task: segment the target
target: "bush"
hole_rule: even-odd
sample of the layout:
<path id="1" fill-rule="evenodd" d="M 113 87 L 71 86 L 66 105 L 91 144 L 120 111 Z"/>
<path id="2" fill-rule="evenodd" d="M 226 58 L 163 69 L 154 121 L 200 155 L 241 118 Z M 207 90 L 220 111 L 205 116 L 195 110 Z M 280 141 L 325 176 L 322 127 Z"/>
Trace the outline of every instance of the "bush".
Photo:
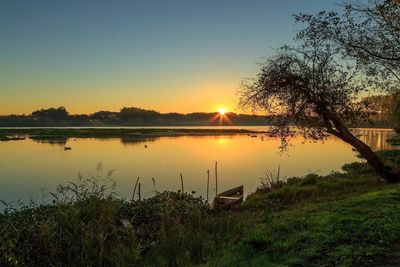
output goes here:
<path id="1" fill-rule="evenodd" d="M 295 177 L 289 177 L 286 181 L 287 184 L 296 185 L 300 184 L 302 180 L 302 177 L 297 177 L 293 176 Z"/>
<path id="2" fill-rule="evenodd" d="M 348 173 L 355 172 L 359 172 L 363 173 L 366 172 L 371 171 L 371 169 L 367 164 L 359 162 L 351 162 L 353 163 L 348 163 L 343 165 L 342 168 L 342 170 Z"/>
<path id="3" fill-rule="evenodd" d="M 322 177 L 314 173 L 309 173 L 311 174 L 307 174 L 303 179 L 302 178 L 300 184 L 303 186 L 316 184 Z"/>

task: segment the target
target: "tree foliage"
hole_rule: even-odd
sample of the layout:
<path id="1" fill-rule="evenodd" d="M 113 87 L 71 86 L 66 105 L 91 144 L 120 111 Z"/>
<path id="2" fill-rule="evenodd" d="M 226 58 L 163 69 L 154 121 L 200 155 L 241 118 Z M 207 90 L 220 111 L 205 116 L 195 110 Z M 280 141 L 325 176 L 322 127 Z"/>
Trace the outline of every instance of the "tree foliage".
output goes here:
<path id="1" fill-rule="evenodd" d="M 342 18 L 338 13 L 322 11 L 315 15 L 303 14 L 295 16 L 297 22 L 305 26 L 296 33 L 294 45 L 281 47 L 275 56 L 270 57 L 262 66 L 258 75 L 253 79 L 245 81 L 242 86 L 240 103 L 242 107 L 249 107 L 253 109 L 264 109 L 267 113 L 283 118 L 271 131 L 271 135 L 280 137 L 282 144 L 282 150 L 286 148 L 291 137 L 300 132 L 305 139 L 316 140 L 323 140 L 330 134 L 353 146 L 383 178 L 390 182 L 397 181 L 399 177 L 376 156 L 370 148 L 351 133 L 349 126 L 368 118 L 370 113 L 364 102 L 360 100 L 362 96 L 383 89 L 383 85 L 398 84 L 395 80 L 383 79 L 384 75 L 396 78 L 395 71 L 396 64 L 388 65 L 388 57 L 384 60 L 377 55 L 368 57 L 367 53 L 352 43 L 354 36 L 367 35 L 363 27 L 371 27 L 370 35 L 375 25 L 366 10 L 361 17 L 354 17 L 355 7 L 348 4 Z M 376 39 L 376 51 L 372 50 L 371 54 L 377 54 L 383 46 L 379 47 L 377 42 L 381 39 Z M 375 4 L 376 16 L 380 16 L 381 5 Z M 396 56 L 382 51 L 381 57 Z M 395 15 L 397 11 L 397 6 L 390 5 Z"/>
<path id="2" fill-rule="evenodd" d="M 370 113 L 369 119 L 373 126 L 377 126 L 382 125 L 388 127 L 393 127 L 398 125 L 400 121 L 400 93 L 393 93 L 391 94 L 373 95 L 363 98 L 362 101 Z"/>
<path id="3" fill-rule="evenodd" d="M 344 58 L 355 60 L 359 68 L 363 70 L 364 74 L 374 76 L 375 86 L 379 86 L 387 91 L 394 90 L 398 90 L 398 84 L 400 80 L 400 5 L 398 1 L 390 0 L 369 0 L 365 2 L 348 2 L 343 5 L 344 12 L 320 12 L 316 14 L 300 14 L 295 16 L 297 21 L 306 23 L 313 26 L 317 32 L 318 31 L 326 35 L 334 45 L 340 48 Z"/>
<path id="4" fill-rule="evenodd" d="M 42 109 L 34 111 L 31 115 L 35 117 L 45 117 L 50 118 L 56 121 L 64 120 L 67 119 L 69 114 L 65 107 L 57 107 L 59 108 L 54 108 Z"/>
<path id="5" fill-rule="evenodd" d="M 297 33 L 295 46 L 282 46 L 276 55 L 267 59 L 256 78 L 247 80 L 242 83 L 241 97 L 240 102 L 241 106 L 254 109 L 264 109 L 267 114 L 272 114 L 281 118 L 277 126 L 272 128 L 272 134 L 281 138 L 282 142 L 282 148 L 286 148 L 290 138 L 300 131 L 305 139 L 320 140 L 326 138 L 330 134 L 335 134 L 335 123 L 346 123 L 353 124 L 367 117 L 368 112 L 362 102 L 357 102 L 361 93 L 369 91 L 364 85 L 367 80 L 362 76 L 354 61 L 345 61 L 341 60 L 340 48 L 333 45 L 329 38 L 317 29 L 318 25 L 309 24 Z"/>
<path id="6" fill-rule="evenodd" d="M 130 120 L 138 118 L 149 119 L 156 119 L 161 114 L 156 111 L 152 110 L 148 110 L 134 107 L 125 107 L 120 110 L 119 117 L 123 120 Z"/>

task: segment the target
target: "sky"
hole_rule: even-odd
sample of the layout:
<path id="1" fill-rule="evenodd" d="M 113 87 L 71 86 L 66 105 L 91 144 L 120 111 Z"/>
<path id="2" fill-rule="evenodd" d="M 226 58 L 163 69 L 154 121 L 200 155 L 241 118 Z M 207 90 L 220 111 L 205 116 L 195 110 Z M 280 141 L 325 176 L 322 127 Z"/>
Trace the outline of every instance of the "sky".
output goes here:
<path id="1" fill-rule="evenodd" d="M 334 0 L 156 0 L 67 0 L 0 0 L 0 114 L 29 114 L 35 109 L 63 106 L 72 114 L 91 113 L 101 110 L 117 111 L 124 106 L 133 106 L 165 112 L 210 112 L 224 106 L 228 111 L 241 112 L 237 105 L 237 91 L 242 80 L 256 75 L 261 61 L 277 48 L 292 41 L 295 27 L 292 15 L 301 12 L 316 12 L 322 10 L 341 9 Z"/>

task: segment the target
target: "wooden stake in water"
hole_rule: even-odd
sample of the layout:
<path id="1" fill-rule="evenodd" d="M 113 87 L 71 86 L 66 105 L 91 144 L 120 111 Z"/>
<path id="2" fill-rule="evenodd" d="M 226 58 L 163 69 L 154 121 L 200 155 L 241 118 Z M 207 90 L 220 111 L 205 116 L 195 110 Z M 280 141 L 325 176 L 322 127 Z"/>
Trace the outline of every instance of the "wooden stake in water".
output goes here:
<path id="1" fill-rule="evenodd" d="M 137 187 L 139 180 L 139 176 L 136 181 L 133 193 L 132 198 L 132 202 L 134 199 Z"/>
<path id="2" fill-rule="evenodd" d="M 181 189 L 183 195 L 184 192 L 184 185 L 182 173 L 180 174 L 181 182 Z"/>
<path id="3" fill-rule="evenodd" d="M 157 194 L 156 185 L 154 177 L 152 177 L 152 178 L 154 189 L 155 194 Z"/>
<path id="4" fill-rule="evenodd" d="M 138 193 L 139 201 L 141 201 L 141 183 L 138 183 Z"/>
<path id="5" fill-rule="evenodd" d="M 209 178 L 210 174 L 209 170 L 207 170 L 207 203 L 209 200 Z"/>
<path id="6" fill-rule="evenodd" d="M 215 163 L 215 184 L 216 182 L 215 187 L 216 197 L 218 193 L 218 181 L 217 166 L 217 160 Z"/>

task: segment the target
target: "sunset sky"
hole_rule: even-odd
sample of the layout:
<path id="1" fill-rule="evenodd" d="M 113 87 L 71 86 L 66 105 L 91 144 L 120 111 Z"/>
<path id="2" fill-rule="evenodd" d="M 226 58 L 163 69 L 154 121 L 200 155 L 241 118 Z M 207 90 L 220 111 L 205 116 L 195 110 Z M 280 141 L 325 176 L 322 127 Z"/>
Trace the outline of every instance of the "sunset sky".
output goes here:
<path id="1" fill-rule="evenodd" d="M 273 49 L 291 41 L 294 31 L 292 14 L 300 12 L 313 12 L 323 9 L 334 10 L 336 1 L 306 0 L 218 0 L 200 1 L 190 0 L 94 1 L 72 0 L 65 1 L 51 0 L 26 1 L 22 0 L 0 0 L 0 114 L 29 113 L 36 109 L 54 106 L 64 106 L 72 113 L 89 113 L 100 110 L 116 111 L 125 106 L 133 106 L 165 112 L 175 112 L 214 111 L 221 107 L 238 112 L 236 107 L 237 97 L 236 92 L 241 81 L 256 74 L 258 67 L 256 63 L 272 53 Z"/>

